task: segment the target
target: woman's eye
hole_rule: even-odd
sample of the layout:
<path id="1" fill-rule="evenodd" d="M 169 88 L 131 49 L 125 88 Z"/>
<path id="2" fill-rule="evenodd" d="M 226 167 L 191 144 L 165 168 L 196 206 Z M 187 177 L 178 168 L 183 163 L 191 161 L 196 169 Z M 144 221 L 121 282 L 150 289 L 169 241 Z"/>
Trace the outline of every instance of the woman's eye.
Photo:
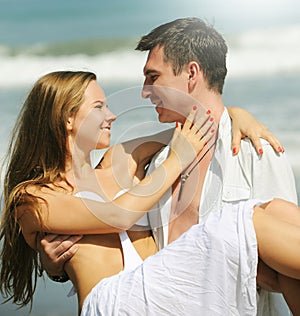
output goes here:
<path id="1" fill-rule="evenodd" d="M 105 106 L 101 104 L 99 104 L 95 106 L 95 108 L 100 109 L 101 109 Z"/>
<path id="2" fill-rule="evenodd" d="M 97 109 L 103 110 L 109 107 L 108 106 L 106 103 L 101 103 L 101 102 L 97 104 L 96 104 L 94 108 Z"/>

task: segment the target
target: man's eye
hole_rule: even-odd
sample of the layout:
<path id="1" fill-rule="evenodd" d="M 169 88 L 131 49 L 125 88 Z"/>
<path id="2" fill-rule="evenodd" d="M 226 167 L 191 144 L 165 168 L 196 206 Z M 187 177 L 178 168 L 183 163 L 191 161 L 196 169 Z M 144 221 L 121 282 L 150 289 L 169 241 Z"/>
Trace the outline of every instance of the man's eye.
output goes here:
<path id="1" fill-rule="evenodd" d="M 150 79 L 152 82 L 156 81 L 158 77 L 158 75 L 153 75 L 155 76 L 151 76 Z"/>

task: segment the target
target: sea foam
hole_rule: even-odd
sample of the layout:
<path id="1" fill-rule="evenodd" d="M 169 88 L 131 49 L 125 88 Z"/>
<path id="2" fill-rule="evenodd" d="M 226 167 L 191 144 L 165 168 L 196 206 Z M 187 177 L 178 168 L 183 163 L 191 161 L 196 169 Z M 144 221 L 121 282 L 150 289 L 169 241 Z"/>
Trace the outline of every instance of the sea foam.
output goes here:
<path id="1" fill-rule="evenodd" d="M 68 69 L 74 70 L 81 69 L 94 71 L 104 82 L 125 82 L 142 83 L 142 68 L 145 62 L 146 54 L 134 50 L 134 46 L 128 48 L 128 43 L 133 43 L 132 38 L 127 41 L 117 42 L 110 52 L 103 50 L 103 46 L 108 44 L 105 40 L 92 42 L 93 47 L 92 54 L 89 50 L 89 43 L 70 42 L 63 45 L 54 44 L 50 45 L 36 44 L 32 46 L 15 49 L 5 46 L 0 46 L 0 88 L 30 85 L 39 77 L 45 73 L 50 71 Z M 228 60 L 228 77 L 266 76 L 278 73 L 300 73 L 300 24 L 282 28 L 260 29 L 225 36 L 229 47 Z M 96 55 L 97 47 L 100 53 Z"/>

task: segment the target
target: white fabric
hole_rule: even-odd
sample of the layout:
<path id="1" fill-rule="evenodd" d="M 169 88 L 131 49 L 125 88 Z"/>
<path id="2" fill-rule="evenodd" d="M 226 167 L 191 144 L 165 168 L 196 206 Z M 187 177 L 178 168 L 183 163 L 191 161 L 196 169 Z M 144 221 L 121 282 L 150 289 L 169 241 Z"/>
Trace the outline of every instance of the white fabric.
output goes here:
<path id="1" fill-rule="evenodd" d="M 170 315 L 175 316 L 192 316 L 196 315 L 215 316 L 255 315 L 256 309 L 256 286 L 257 244 L 252 221 L 253 205 L 258 203 L 254 200 L 240 203 L 228 204 L 218 211 L 210 213 L 208 217 L 199 224 L 194 226 L 179 238 L 156 254 L 150 257 L 134 270 L 130 272 L 126 272 L 104 279 L 97 284 L 86 298 L 83 305 L 81 316 L 111 315 L 150 316 Z"/>
<path id="2" fill-rule="evenodd" d="M 120 233 L 119 234 L 119 235 L 122 247 L 123 257 L 124 263 L 123 272 L 127 272 L 131 271 L 141 264 L 143 261 L 137 252 L 130 239 L 127 233 L 125 231 Z"/>
<path id="3" fill-rule="evenodd" d="M 147 214 L 145 214 L 134 224 L 136 225 L 145 227 L 149 227 L 149 223 Z"/>
<path id="4" fill-rule="evenodd" d="M 276 154 L 267 141 L 261 140 L 264 152 L 261 158 L 256 152 L 250 141 L 246 139 L 242 141 L 240 151 L 237 156 L 233 156 L 231 152 L 231 121 L 226 108 L 220 120 L 218 138 L 214 155 L 206 175 L 201 197 L 199 215 L 199 222 L 205 219 L 209 213 L 218 210 L 226 203 L 242 201 L 250 199 L 270 200 L 276 197 L 285 199 L 292 202 L 297 203 L 297 197 L 294 177 L 289 163 L 287 159 L 287 154 Z M 157 246 L 161 249 L 167 245 L 168 237 L 168 226 L 171 203 L 171 188 L 154 208 L 148 214 L 149 220 Z M 282 295 L 270 293 L 263 290 L 260 293 L 257 316 L 285 316 L 290 314 Z M 147 171 L 151 172 L 165 160 L 169 152 L 169 147 L 166 147 L 153 159 Z"/>

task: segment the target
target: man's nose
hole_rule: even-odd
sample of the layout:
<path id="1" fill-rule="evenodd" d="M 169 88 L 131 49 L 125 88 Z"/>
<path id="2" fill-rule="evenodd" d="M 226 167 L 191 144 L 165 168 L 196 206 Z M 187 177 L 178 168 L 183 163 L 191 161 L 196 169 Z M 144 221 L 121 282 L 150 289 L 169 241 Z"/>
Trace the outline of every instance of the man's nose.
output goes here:
<path id="1" fill-rule="evenodd" d="M 145 99 L 150 97 L 151 95 L 152 90 L 152 86 L 144 84 L 143 86 L 142 93 L 142 98 L 146 98 Z"/>

